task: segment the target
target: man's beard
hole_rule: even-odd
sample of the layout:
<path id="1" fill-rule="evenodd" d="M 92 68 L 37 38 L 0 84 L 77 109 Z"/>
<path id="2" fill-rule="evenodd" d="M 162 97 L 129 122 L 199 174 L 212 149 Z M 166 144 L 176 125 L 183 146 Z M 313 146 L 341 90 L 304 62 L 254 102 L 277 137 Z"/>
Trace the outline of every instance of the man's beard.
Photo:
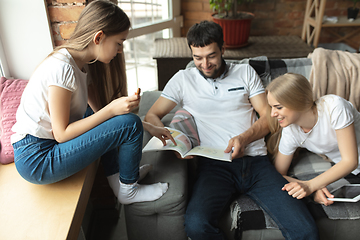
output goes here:
<path id="1" fill-rule="evenodd" d="M 220 76 L 225 70 L 226 63 L 224 59 L 222 57 L 221 59 L 221 63 L 220 67 L 216 69 L 216 67 L 212 75 L 211 76 L 207 76 L 202 70 L 197 67 L 201 74 L 206 78 L 210 78 L 214 79 L 215 78 L 220 77 Z"/>
<path id="2" fill-rule="evenodd" d="M 220 69 L 215 69 L 215 72 L 214 70 L 213 74 L 210 75 L 210 76 L 206 74 L 201 70 L 200 71 L 202 74 L 203 75 L 208 78 L 216 78 L 217 74 L 219 73 Z"/>
<path id="3" fill-rule="evenodd" d="M 214 71 L 210 76 L 204 73 L 203 70 L 199 69 L 199 70 L 204 77 L 209 78 L 214 78 L 219 77 L 216 75 L 218 75 L 221 69 L 221 67 L 217 68 L 216 70 L 216 67 Z"/>

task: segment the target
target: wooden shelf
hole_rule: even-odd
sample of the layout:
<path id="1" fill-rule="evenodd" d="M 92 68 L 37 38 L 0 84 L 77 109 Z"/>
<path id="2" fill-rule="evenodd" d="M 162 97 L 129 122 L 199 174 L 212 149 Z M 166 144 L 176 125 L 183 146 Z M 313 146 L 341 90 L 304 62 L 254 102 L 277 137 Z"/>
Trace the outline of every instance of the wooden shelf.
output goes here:
<path id="1" fill-rule="evenodd" d="M 359 33 L 360 33 L 360 19 L 357 19 L 351 22 L 347 20 L 347 16 L 339 16 L 337 22 L 335 23 L 328 21 L 323 21 L 324 15 L 324 11 L 326 3 L 326 0 L 307 0 L 307 3 L 305 13 L 303 29 L 302 34 L 302 39 L 310 46 L 317 47 L 319 43 L 319 40 L 322 28 L 324 28 L 333 35 L 337 37 L 332 43 L 345 42 L 352 47 L 358 50 L 360 44 L 354 41 L 350 40 L 351 37 Z M 354 27 L 355 29 L 349 33 L 344 36 L 339 35 L 337 32 L 330 28 L 335 28 L 344 27 Z"/>
<path id="2" fill-rule="evenodd" d="M 352 22 L 348 21 L 347 17 L 345 16 L 342 16 L 338 17 L 338 22 L 334 23 L 328 21 L 324 21 L 322 24 L 322 27 L 349 27 L 360 26 L 360 18 L 358 18 Z"/>

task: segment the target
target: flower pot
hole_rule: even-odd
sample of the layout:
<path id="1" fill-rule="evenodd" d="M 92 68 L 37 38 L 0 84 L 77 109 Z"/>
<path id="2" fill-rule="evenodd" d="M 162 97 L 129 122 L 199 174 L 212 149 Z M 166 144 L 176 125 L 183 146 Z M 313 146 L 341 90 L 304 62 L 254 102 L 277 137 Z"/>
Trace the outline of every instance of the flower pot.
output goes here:
<path id="1" fill-rule="evenodd" d="M 359 8 L 355 8 L 351 7 L 347 9 L 348 17 L 348 19 L 356 19 L 359 11 Z"/>
<path id="2" fill-rule="evenodd" d="M 251 22 L 254 17 L 254 14 L 250 13 L 246 13 L 250 16 L 250 18 L 238 19 L 229 19 L 219 18 L 214 16 L 215 14 L 212 15 L 213 21 L 221 26 L 223 30 L 225 46 L 227 48 L 239 48 L 248 45 L 248 41 L 250 33 Z"/>

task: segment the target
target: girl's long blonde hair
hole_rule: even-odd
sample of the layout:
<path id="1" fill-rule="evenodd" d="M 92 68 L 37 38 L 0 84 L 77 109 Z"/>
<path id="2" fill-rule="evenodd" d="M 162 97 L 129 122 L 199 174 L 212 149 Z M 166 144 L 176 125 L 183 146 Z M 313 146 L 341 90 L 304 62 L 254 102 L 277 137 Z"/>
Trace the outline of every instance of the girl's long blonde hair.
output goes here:
<path id="1" fill-rule="evenodd" d="M 80 51 L 85 50 L 92 41 L 95 34 L 99 31 L 103 31 L 106 36 L 110 36 L 118 34 L 127 30 L 130 28 L 130 20 L 123 10 L 111 1 L 103 0 L 97 0 L 89 3 L 83 10 L 80 15 L 74 31 L 68 41 L 54 50 L 49 56 L 60 49 L 65 48 Z M 97 103 L 100 107 L 103 107 L 111 101 L 116 98 L 127 95 L 126 72 L 123 53 L 118 55 L 108 64 L 97 61 L 94 63 L 88 65 L 89 73 L 92 82 L 91 83 L 92 91 L 97 93 L 96 99 Z"/>
<path id="2" fill-rule="evenodd" d="M 312 108 L 315 109 L 315 102 L 313 98 L 312 88 L 309 81 L 302 75 L 293 73 L 287 73 L 283 75 L 278 77 L 271 82 L 266 88 L 266 94 L 271 93 L 272 97 L 276 99 L 281 105 L 292 110 L 301 112 L 306 111 Z M 271 117 L 271 108 L 269 105 L 267 113 L 267 118 L 269 126 L 270 132 L 270 136 L 267 140 L 267 144 L 268 152 L 274 157 L 276 156 L 281 136 L 281 131 L 282 129 L 278 122 L 276 118 Z"/>

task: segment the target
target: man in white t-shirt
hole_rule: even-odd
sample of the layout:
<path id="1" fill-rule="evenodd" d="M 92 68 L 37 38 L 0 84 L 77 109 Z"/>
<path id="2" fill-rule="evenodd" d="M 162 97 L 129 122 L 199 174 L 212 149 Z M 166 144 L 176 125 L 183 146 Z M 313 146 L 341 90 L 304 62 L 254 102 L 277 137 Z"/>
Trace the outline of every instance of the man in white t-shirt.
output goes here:
<path id="1" fill-rule="evenodd" d="M 225 152 L 232 152 L 232 162 L 226 162 L 200 157 L 198 161 L 198 174 L 187 209 L 185 219 L 185 228 L 188 236 L 193 240 L 224 239 L 224 235 L 218 226 L 218 219 L 236 194 L 246 194 L 251 198 L 273 217 L 286 239 L 319 239 L 315 223 L 304 203 L 291 197 L 281 189 L 287 181 L 278 173 L 268 159 L 264 140 L 264 136 L 269 132 L 266 119 L 267 102 L 261 80 L 253 68 L 247 64 L 226 64 L 222 56 L 225 50 L 222 29 L 219 25 L 213 22 L 204 21 L 190 28 L 187 38 L 196 68 L 181 70 L 172 77 L 165 87 L 160 97 L 147 113 L 145 120 L 157 126 L 163 126 L 160 119 L 168 113 L 178 104 L 193 116 L 198 130 L 200 145 L 205 146 L 222 146 Z M 259 120 L 256 113 L 260 116 Z"/>

